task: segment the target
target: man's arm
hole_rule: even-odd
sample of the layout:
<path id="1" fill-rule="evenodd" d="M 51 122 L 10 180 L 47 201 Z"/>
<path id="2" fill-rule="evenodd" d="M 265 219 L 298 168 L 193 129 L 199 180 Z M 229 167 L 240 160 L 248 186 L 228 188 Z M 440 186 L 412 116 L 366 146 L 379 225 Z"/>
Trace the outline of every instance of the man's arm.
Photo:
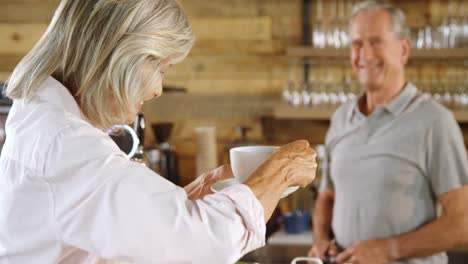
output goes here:
<path id="1" fill-rule="evenodd" d="M 334 191 L 330 189 L 326 189 L 328 190 L 321 191 L 318 196 L 315 206 L 315 209 L 313 215 L 314 240 L 331 240 L 332 238 L 330 237 L 331 229 L 332 214 L 334 201 Z"/>
<path id="2" fill-rule="evenodd" d="M 395 259 L 403 259 L 428 256 L 440 252 L 446 251 L 454 247 L 468 242 L 468 184 L 462 187 L 441 195 L 437 198 L 443 209 L 443 215 L 439 218 L 428 224 L 414 231 L 395 238 L 397 247 Z"/>
<path id="3" fill-rule="evenodd" d="M 438 200 L 442 206 L 443 210 L 443 215 L 439 218 L 413 231 L 402 235 L 389 238 L 363 241 L 359 242 L 348 248 L 337 257 L 338 263 L 352 262 L 365 263 L 379 263 L 378 260 L 393 261 L 401 259 L 417 258 L 429 256 L 441 252 L 446 251 L 454 247 L 468 242 L 468 202 L 468 185 L 455 189 L 439 196 Z"/>
<path id="4" fill-rule="evenodd" d="M 318 257 L 322 259 L 327 259 L 330 255 L 330 253 L 335 256 L 336 250 L 332 242 L 332 238 L 330 237 L 331 231 L 331 226 L 332 216 L 334 201 L 334 190 L 330 189 L 325 190 L 320 192 L 317 199 L 313 216 L 313 227 L 314 233 L 313 244 L 308 254 L 309 256 L 314 257 Z"/>

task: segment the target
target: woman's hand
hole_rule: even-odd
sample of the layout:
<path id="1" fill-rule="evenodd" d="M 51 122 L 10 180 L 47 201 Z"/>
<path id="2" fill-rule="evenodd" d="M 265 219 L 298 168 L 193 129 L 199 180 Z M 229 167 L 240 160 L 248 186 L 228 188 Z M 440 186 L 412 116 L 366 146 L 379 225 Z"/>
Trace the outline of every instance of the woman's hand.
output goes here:
<path id="1" fill-rule="evenodd" d="M 315 179 L 317 164 L 315 160 L 316 152 L 311 148 L 306 140 L 297 140 L 282 147 L 278 150 L 249 177 L 244 183 L 251 188 L 251 189 L 264 208 L 266 222 L 271 215 L 282 194 L 288 187 L 295 186 L 306 186 Z"/>
<path id="2" fill-rule="evenodd" d="M 219 167 L 201 175 L 195 180 L 184 188 L 185 189 L 190 200 L 202 199 L 205 195 L 212 194 L 211 185 L 219 181 L 233 177 L 232 171 L 230 165 L 223 165 Z"/>
<path id="3" fill-rule="evenodd" d="M 310 148 L 309 143 L 305 140 L 298 140 L 283 146 L 271 155 L 269 159 L 258 168 L 249 179 L 248 181 L 267 177 L 270 181 L 274 180 L 286 186 L 286 187 L 297 186 L 305 187 L 315 179 L 317 164 L 315 159 L 316 157 L 316 153 L 314 149 Z"/>

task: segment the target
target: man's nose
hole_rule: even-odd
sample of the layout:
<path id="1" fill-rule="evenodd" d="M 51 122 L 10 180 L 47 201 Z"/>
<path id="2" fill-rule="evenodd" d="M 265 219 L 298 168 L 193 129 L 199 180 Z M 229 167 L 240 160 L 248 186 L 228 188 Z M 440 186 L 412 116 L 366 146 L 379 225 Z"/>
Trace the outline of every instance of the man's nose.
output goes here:
<path id="1" fill-rule="evenodd" d="M 373 59 L 374 57 L 374 53 L 372 48 L 370 44 L 366 43 L 361 47 L 360 54 L 360 59 L 365 61 L 369 61 Z"/>

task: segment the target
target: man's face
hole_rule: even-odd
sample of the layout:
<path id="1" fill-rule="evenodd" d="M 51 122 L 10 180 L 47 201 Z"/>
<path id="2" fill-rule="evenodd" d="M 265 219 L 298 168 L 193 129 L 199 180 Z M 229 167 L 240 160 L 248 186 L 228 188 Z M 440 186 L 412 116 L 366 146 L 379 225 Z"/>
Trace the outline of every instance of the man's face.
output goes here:
<path id="1" fill-rule="evenodd" d="M 365 11 L 357 15 L 350 24 L 351 50 L 351 63 L 353 71 L 356 75 L 360 83 L 364 85 L 366 89 L 375 90 L 381 89 L 396 79 L 397 76 L 404 76 L 404 69 L 409 53 L 409 44 L 407 39 L 400 39 L 393 33 L 391 16 L 385 11 L 381 10 L 374 11 Z"/>

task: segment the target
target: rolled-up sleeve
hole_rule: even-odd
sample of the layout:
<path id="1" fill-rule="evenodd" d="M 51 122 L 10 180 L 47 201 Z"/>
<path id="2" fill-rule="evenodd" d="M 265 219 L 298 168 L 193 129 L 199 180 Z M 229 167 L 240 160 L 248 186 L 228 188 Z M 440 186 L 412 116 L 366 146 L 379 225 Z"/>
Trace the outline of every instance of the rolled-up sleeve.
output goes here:
<path id="1" fill-rule="evenodd" d="M 92 129 L 77 129 L 69 128 L 60 133 L 55 144 L 50 148 L 50 159 L 47 177 L 54 203 L 54 215 L 57 226 L 57 234 L 66 246 L 77 247 L 95 254 L 103 258 L 136 263 L 233 263 L 247 252 L 264 245 L 265 229 L 263 208 L 250 189 L 244 185 L 234 186 L 200 200 L 188 201 L 186 192 L 140 164 L 130 161 L 122 155 L 110 139 L 104 134 L 98 136 Z"/>

